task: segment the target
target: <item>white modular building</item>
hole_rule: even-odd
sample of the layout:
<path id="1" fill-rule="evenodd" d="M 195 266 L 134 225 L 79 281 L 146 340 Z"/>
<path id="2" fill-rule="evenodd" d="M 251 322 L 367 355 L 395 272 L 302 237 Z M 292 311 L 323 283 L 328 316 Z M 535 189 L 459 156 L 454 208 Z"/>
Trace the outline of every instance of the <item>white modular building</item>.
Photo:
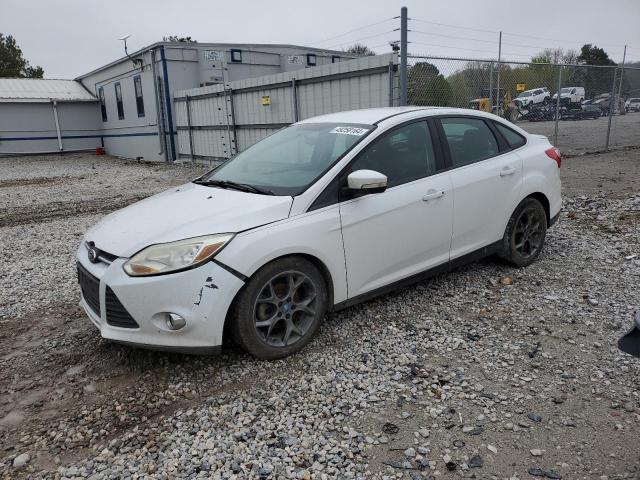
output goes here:
<path id="1" fill-rule="evenodd" d="M 175 119 L 174 92 L 191 88 L 228 83 L 233 81 L 308 68 L 355 58 L 342 52 L 292 45 L 258 44 L 233 44 L 158 42 L 74 79 L 96 97 L 99 103 L 99 117 L 102 129 L 102 140 L 107 153 L 118 156 L 156 161 L 173 161 L 178 158 L 177 133 Z"/>
<path id="2" fill-rule="evenodd" d="M 58 152 L 68 152 L 93 149 L 102 145 L 101 141 L 102 131 L 97 98 L 79 83 L 72 80 L 29 79 L 17 78 L 0 78 L 0 155 L 31 154 Z"/>

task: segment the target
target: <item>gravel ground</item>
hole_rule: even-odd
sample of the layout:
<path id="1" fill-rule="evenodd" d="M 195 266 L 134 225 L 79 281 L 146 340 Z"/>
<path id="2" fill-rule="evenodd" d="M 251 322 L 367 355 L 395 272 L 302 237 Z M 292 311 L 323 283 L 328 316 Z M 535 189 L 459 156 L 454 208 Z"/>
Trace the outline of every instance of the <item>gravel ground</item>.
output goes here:
<path id="1" fill-rule="evenodd" d="M 640 305 L 640 192 L 640 149 L 564 160 L 564 207 L 559 223 L 550 230 L 544 252 L 537 264 L 518 270 L 488 259 L 330 316 L 315 339 L 300 355 L 274 362 L 260 362 L 229 346 L 220 357 L 194 357 L 137 350 L 105 342 L 78 308 L 73 255 L 84 230 L 106 212 L 196 176 L 198 169 L 141 164 L 88 156 L 1 159 L 0 182 L 0 236 L 2 240 L 0 302 L 0 477 L 13 478 L 402 478 L 591 479 L 640 478 L 640 361 L 617 351 L 616 341 L 630 326 L 634 310 Z"/>
<path id="2" fill-rule="evenodd" d="M 595 120 L 591 119 L 576 121 L 559 121 L 558 140 L 558 146 L 564 153 L 579 154 L 604 150 L 605 146 L 608 121 L 606 116 Z M 640 112 L 631 112 L 625 115 L 614 115 L 612 119 L 612 131 L 609 145 L 616 148 L 632 146 L 636 147 L 640 146 Z M 529 122 L 523 121 L 516 124 L 530 133 L 546 135 L 553 144 L 556 123 L 551 121 L 539 122 Z"/>

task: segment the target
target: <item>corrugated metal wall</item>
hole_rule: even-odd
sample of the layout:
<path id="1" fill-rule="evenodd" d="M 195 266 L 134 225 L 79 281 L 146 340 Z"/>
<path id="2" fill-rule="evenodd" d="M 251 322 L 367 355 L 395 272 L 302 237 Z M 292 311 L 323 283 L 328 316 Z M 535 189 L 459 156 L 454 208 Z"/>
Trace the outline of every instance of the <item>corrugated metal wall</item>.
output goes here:
<path id="1" fill-rule="evenodd" d="M 210 86 L 179 91 L 174 93 L 176 127 L 178 134 L 178 150 L 180 158 L 220 161 L 230 157 L 279 129 L 296 121 L 323 114 L 346 110 L 398 105 L 397 54 L 387 54 L 361 58 L 302 70 L 236 81 L 221 85 Z M 263 98 L 269 96 L 269 105 L 264 105 Z"/>

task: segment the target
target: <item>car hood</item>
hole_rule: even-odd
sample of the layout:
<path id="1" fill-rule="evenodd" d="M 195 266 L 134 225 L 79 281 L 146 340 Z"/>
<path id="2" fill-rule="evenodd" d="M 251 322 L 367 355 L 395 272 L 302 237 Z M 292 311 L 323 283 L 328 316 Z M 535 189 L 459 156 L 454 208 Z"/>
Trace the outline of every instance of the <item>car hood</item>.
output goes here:
<path id="1" fill-rule="evenodd" d="M 93 243 L 101 250 L 120 257 L 129 257 L 148 245 L 174 241 L 199 236 L 218 233 L 234 233 L 277 221 L 288 217 L 293 199 L 289 196 L 274 196 L 248 193 L 234 190 L 210 187 L 189 183 L 152 196 L 108 215 L 86 233 L 85 240 Z"/>

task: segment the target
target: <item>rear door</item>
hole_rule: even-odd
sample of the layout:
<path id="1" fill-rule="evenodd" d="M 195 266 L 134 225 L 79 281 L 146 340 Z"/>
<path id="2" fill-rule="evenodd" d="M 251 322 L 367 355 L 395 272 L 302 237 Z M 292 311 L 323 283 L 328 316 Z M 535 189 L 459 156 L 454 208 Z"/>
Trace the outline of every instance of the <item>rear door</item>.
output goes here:
<path id="1" fill-rule="evenodd" d="M 340 211 L 347 272 L 348 292 L 350 298 L 372 291 L 411 276 L 429 268 L 448 261 L 452 230 L 452 209 L 451 180 L 436 149 L 426 121 L 420 120 L 399 126 L 377 138 L 351 163 L 342 176 Z M 364 169 L 373 170 L 387 175 L 388 189 L 381 193 L 352 198 L 346 188 L 346 177 L 350 172 Z"/>
<path id="2" fill-rule="evenodd" d="M 453 259 L 474 251 L 498 241 L 502 238 L 506 224 L 520 196 L 523 168 L 521 159 L 515 150 L 518 146 L 516 140 L 513 147 L 509 145 L 492 121 L 477 116 L 448 116 L 438 118 L 439 131 L 444 144 L 448 166 L 450 170 L 454 196 L 453 215 L 453 230 L 450 257 Z M 519 146 L 524 145 L 524 138 L 509 129 L 515 135 L 522 140 Z"/>

